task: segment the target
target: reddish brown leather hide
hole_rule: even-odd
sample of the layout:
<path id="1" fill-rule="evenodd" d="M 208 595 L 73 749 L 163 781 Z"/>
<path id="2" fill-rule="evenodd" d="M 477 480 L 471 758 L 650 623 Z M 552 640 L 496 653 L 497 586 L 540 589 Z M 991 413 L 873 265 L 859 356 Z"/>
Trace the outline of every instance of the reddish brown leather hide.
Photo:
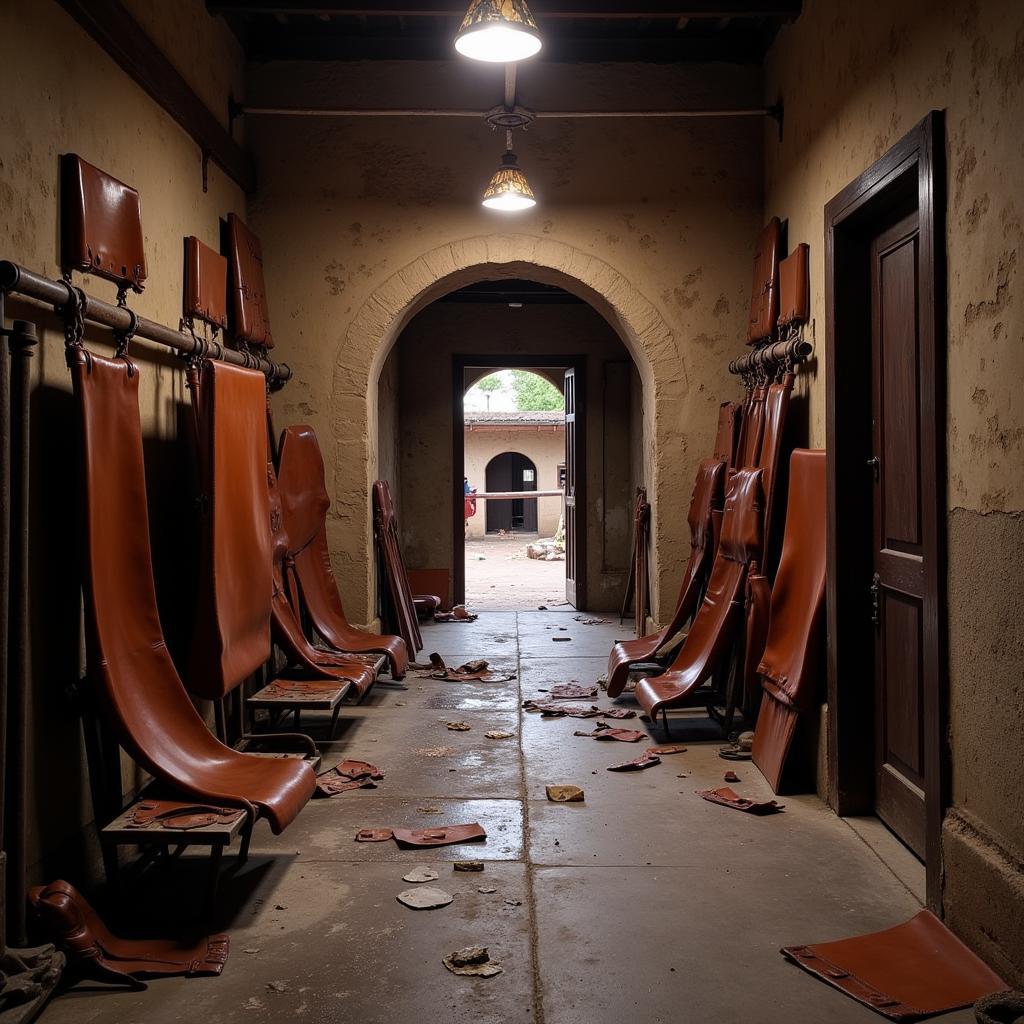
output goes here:
<path id="1" fill-rule="evenodd" d="M 302 600 L 314 627 L 329 645 L 340 651 L 381 653 L 387 656 L 392 677 L 401 680 L 408 667 L 408 649 L 401 637 L 376 634 L 353 627 L 347 620 L 331 565 L 326 532 L 326 517 L 330 504 L 325 484 L 324 464 L 315 433 L 310 426 L 287 427 L 281 434 L 278 478 L 285 528 L 290 539 L 291 554 Z"/>
<path id="2" fill-rule="evenodd" d="M 72 379 L 81 417 L 86 505 L 84 520 L 86 561 L 85 598 L 88 668 L 97 703 L 109 719 L 123 748 L 146 770 L 191 799 L 254 810 L 266 816 L 277 833 L 295 818 L 313 792 L 315 778 L 310 766 L 296 759 L 269 759 L 241 753 L 218 742 L 190 702 L 166 647 L 158 614 L 152 568 L 138 398 L 140 371 L 122 360 L 109 360 L 80 349 L 69 352 Z"/>
<path id="3" fill-rule="evenodd" d="M 270 513 L 268 519 L 272 551 L 272 577 L 271 626 L 274 639 L 288 657 L 290 663 L 314 678 L 348 681 L 362 698 L 375 683 L 376 673 L 364 663 L 363 656 L 317 649 L 306 636 L 296 610 L 299 606 L 298 584 L 295 578 L 294 564 L 289 553 L 292 545 L 284 526 L 283 512 L 275 470 L 272 463 L 268 461 L 266 467 L 266 489 L 268 493 Z"/>
<path id="4" fill-rule="evenodd" d="M 407 572 L 401 550 L 397 522 L 388 481 L 379 480 L 374 483 L 373 496 L 375 515 L 375 535 L 378 553 L 384 571 L 390 602 L 390 608 L 396 630 L 403 638 L 409 651 L 418 652 L 423 646 Z"/>
<path id="5" fill-rule="evenodd" d="M 204 698 L 218 700 L 264 664 L 270 656 L 270 630 L 272 589 L 270 536 L 266 527 L 270 517 L 266 480 L 268 453 L 265 417 L 265 378 L 260 372 L 210 360 L 203 365 L 200 387 L 192 390 L 202 482 L 201 559 L 195 623 L 187 682 L 190 691 Z"/>
<path id="6" fill-rule="evenodd" d="M 738 439 L 741 410 L 740 404 L 733 402 L 724 402 L 720 407 L 714 454 L 715 459 L 723 461 L 730 467 L 734 466 Z"/>
<path id="7" fill-rule="evenodd" d="M 708 801 L 759 816 L 775 813 L 783 809 L 784 805 L 780 804 L 773 800 L 767 801 L 755 801 L 740 796 L 730 786 L 724 786 L 716 789 L 701 791 L 696 791 L 699 796 Z"/>
<path id="8" fill-rule="evenodd" d="M 772 517 L 775 505 L 774 494 L 785 431 L 786 419 L 795 375 L 787 373 L 780 382 L 773 383 L 767 388 L 763 408 L 763 427 L 761 445 L 757 465 L 761 467 L 765 502 L 764 535 L 766 541 L 771 538 Z"/>
<path id="9" fill-rule="evenodd" d="M 770 625 L 764 651 L 757 669 L 765 692 L 755 733 L 751 757 L 777 793 L 799 713 L 811 711 L 816 706 L 819 651 L 823 626 L 826 559 L 826 453 L 822 450 L 797 449 L 791 457 L 788 509 L 782 554 L 771 599 Z"/>
<path id="10" fill-rule="evenodd" d="M 635 640 L 616 643 L 610 653 L 607 672 L 607 692 L 613 699 L 621 694 L 628 680 L 629 670 L 632 664 L 650 660 L 661 646 L 679 632 L 694 613 L 713 558 L 712 511 L 721 505 L 726 464 L 717 458 L 706 460 L 699 465 L 687 519 L 691 534 L 691 549 L 673 616 L 663 629 Z"/>
<path id="11" fill-rule="evenodd" d="M 742 621 L 742 595 L 750 562 L 761 557 L 761 471 L 757 469 L 742 469 L 734 472 L 727 491 L 721 538 L 705 594 L 683 645 L 669 670 L 662 675 L 638 680 L 634 696 L 652 719 L 661 709 L 686 704 L 689 695 L 711 676 L 729 650 Z"/>
<path id="12" fill-rule="evenodd" d="M 740 468 L 749 468 L 759 466 L 765 422 L 765 404 L 768 388 L 758 386 L 753 388 L 744 406 L 743 421 L 739 448 L 737 453 L 736 466 Z"/>
<path id="13" fill-rule="evenodd" d="M 64 271 L 77 270 L 98 275 L 137 292 L 142 292 L 147 274 L 141 219 L 139 192 L 73 154 L 64 154 L 61 158 L 61 260 Z"/>
<path id="14" fill-rule="evenodd" d="M 892 1020 L 910 1021 L 968 1006 L 984 995 L 1008 989 L 1007 984 L 927 910 L 923 910 L 909 921 L 890 929 L 842 940 L 808 946 L 792 946 L 781 949 L 783 955 L 821 980 Z"/>
<path id="15" fill-rule="evenodd" d="M 791 255 L 779 263 L 779 281 L 780 303 L 778 322 L 779 328 L 794 326 L 807 322 L 809 318 L 809 246 L 805 243 L 800 243 Z"/>
<path id="16" fill-rule="evenodd" d="M 227 960 L 229 949 L 229 937 L 224 934 L 213 935 L 192 945 L 185 945 L 172 940 L 126 940 L 113 935 L 85 899 L 66 881 L 59 880 L 30 890 L 28 900 L 40 928 L 67 953 L 71 963 L 91 976 L 141 989 L 147 986 L 137 979 L 141 976 L 179 975 L 196 976 L 220 974 Z"/>
<path id="17" fill-rule="evenodd" d="M 134 826 L 145 827 L 157 823 L 168 829 L 188 830 L 205 827 L 217 823 L 227 823 L 235 820 L 244 812 L 238 808 L 229 808 L 178 801 L 148 799 L 139 802 L 132 810 L 130 824 Z"/>
<path id="18" fill-rule="evenodd" d="M 393 829 L 393 837 L 399 845 L 422 847 L 458 844 L 486 839 L 486 831 L 477 823 L 472 823 L 425 829 Z"/>
<path id="19" fill-rule="evenodd" d="M 227 221 L 228 254 L 230 263 L 234 339 L 238 341 L 270 348 L 273 344 L 265 289 L 262 252 L 260 240 L 234 213 L 229 213 Z"/>
<path id="20" fill-rule="evenodd" d="M 753 345 L 768 339 L 775 329 L 779 307 L 779 257 L 781 238 L 781 223 L 776 216 L 763 228 L 758 238 L 753 263 L 753 281 L 747 343 Z"/>
<path id="21" fill-rule="evenodd" d="M 193 235 L 185 238 L 185 274 L 184 315 L 190 319 L 199 319 L 224 330 L 227 325 L 227 274 L 228 266 L 226 258 L 210 248 Z"/>

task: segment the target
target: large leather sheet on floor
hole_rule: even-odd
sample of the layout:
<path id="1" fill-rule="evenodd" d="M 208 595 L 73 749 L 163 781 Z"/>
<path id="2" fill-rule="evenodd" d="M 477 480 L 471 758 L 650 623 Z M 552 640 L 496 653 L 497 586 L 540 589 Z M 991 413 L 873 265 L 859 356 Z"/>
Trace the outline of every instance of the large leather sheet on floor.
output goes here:
<path id="1" fill-rule="evenodd" d="M 791 457 L 787 516 L 782 554 L 771 598 L 770 623 L 764 650 L 757 669 L 764 692 L 752 750 L 753 760 L 777 793 L 799 714 L 813 710 L 817 703 L 819 652 L 823 626 L 826 559 L 826 455 L 824 450 L 796 449 Z"/>
<path id="2" fill-rule="evenodd" d="M 266 384 L 263 373 L 209 360 L 203 367 L 200 387 L 193 391 L 202 492 L 201 543 L 199 589 L 187 684 L 191 692 L 208 699 L 220 699 L 267 661 L 271 650 L 270 630 L 272 586 L 270 519 L 267 479 Z"/>
<path id="3" fill-rule="evenodd" d="M 278 486 L 284 515 L 284 527 L 287 532 L 302 602 L 315 628 L 328 644 L 340 651 L 382 653 L 388 658 L 392 677 L 398 679 L 403 677 L 408 667 L 408 649 L 400 636 L 374 634 L 351 625 L 347 619 L 331 564 L 326 531 L 326 517 L 331 503 L 326 488 L 324 464 L 316 436 L 311 427 L 299 425 L 285 428 L 281 435 L 279 450 Z"/>
<path id="4" fill-rule="evenodd" d="M 710 677 L 730 649 L 742 620 L 740 601 L 750 562 L 759 558 L 761 551 L 761 471 L 757 469 L 743 469 L 733 472 L 726 497 L 722 534 L 705 594 L 682 647 L 669 670 L 663 675 L 641 679 L 636 685 L 635 696 L 648 715 L 654 718 L 659 710 L 685 704 L 688 696 Z"/>
<path id="5" fill-rule="evenodd" d="M 190 701 L 167 650 L 158 613 L 152 568 L 138 396 L 140 371 L 123 360 L 109 360 L 80 349 L 70 352 L 69 361 L 81 419 L 84 464 L 86 577 L 84 585 L 89 675 L 97 703 L 110 721 L 122 746 L 143 768 L 189 798 L 262 811 L 278 833 L 294 818 L 315 789 L 315 777 L 309 765 L 294 759 L 268 759 L 235 751 L 216 740 Z"/>
<path id="6" fill-rule="evenodd" d="M 984 995 L 1007 989 L 1007 985 L 930 912 L 923 910 L 908 922 L 879 932 L 816 945 L 784 947 L 781 951 L 784 956 L 821 980 L 892 1020 L 913 1021 L 968 1006 Z"/>

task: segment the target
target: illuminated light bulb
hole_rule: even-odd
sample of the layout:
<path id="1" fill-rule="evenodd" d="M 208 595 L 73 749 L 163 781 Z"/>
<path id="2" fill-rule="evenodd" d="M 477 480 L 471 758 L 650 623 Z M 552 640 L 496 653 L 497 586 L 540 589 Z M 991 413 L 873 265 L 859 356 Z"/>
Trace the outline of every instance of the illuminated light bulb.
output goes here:
<path id="1" fill-rule="evenodd" d="M 510 63 L 520 61 L 537 53 L 542 45 L 538 29 L 525 0 L 473 0 L 456 36 L 455 47 L 459 53 L 472 59 L 496 63 Z"/>
<path id="2" fill-rule="evenodd" d="M 484 193 L 482 200 L 483 205 L 489 208 L 505 212 L 513 212 L 525 210 L 536 205 L 536 198 L 523 172 L 517 165 L 517 159 L 514 153 L 507 151 L 503 156 L 501 165 L 492 177 Z"/>

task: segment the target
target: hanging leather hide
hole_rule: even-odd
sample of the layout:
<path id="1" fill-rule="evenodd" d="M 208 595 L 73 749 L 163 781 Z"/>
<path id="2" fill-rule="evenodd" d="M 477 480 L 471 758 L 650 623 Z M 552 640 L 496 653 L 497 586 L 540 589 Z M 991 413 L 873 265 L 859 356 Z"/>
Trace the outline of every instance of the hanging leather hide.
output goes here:
<path id="1" fill-rule="evenodd" d="M 229 213 L 227 220 L 227 245 L 231 276 L 232 316 L 232 332 L 236 343 L 251 344 L 270 349 L 273 345 L 265 287 L 262 250 L 259 238 L 233 213 Z"/>
<path id="2" fill-rule="evenodd" d="M 185 238 L 185 270 L 184 315 L 189 320 L 199 319 L 223 331 L 228 323 L 227 304 L 227 282 L 228 266 L 226 258 L 210 248 L 193 235 Z"/>

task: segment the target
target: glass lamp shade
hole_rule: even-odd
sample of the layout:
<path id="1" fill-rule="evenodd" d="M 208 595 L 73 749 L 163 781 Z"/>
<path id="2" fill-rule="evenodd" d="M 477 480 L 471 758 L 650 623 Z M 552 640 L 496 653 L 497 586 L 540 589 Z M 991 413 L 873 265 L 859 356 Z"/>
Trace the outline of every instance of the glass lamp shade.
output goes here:
<path id="1" fill-rule="evenodd" d="M 476 60 L 499 63 L 515 62 L 531 56 L 538 52 L 542 45 L 538 29 L 525 0 L 473 0 L 456 36 L 455 47 L 459 53 Z"/>
<path id="2" fill-rule="evenodd" d="M 523 171 L 517 166 L 516 157 L 512 152 L 505 152 L 501 165 L 492 177 L 484 193 L 482 200 L 483 206 L 500 211 L 513 212 L 527 209 L 536 205 L 536 199 Z"/>

